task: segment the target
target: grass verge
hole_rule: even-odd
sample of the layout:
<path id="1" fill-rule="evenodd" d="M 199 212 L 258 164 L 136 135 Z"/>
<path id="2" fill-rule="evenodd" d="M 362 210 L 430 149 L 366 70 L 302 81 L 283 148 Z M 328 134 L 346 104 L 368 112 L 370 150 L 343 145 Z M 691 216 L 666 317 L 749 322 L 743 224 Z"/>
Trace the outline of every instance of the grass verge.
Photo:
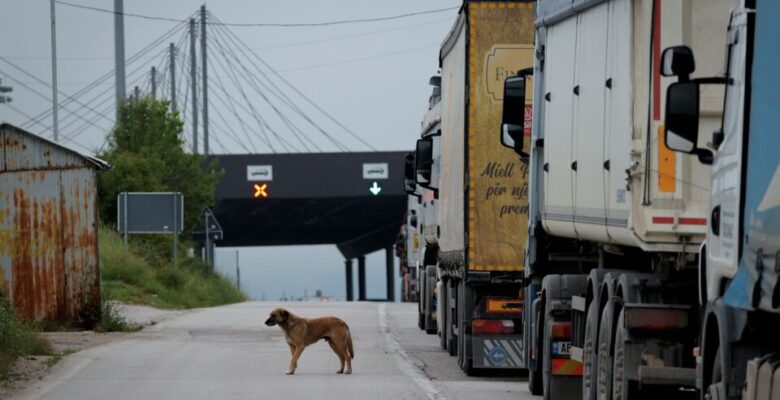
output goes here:
<path id="1" fill-rule="evenodd" d="M 18 318 L 13 311 L 12 307 L 4 300 L 0 299 L 0 380 L 4 381 L 8 379 L 13 365 L 17 358 L 30 355 L 51 355 L 52 351 L 48 342 L 37 334 L 31 325 L 25 323 Z"/>
<path id="2" fill-rule="evenodd" d="M 161 308 L 192 308 L 216 306 L 244 301 L 245 297 L 231 282 L 210 271 L 200 259 L 179 256 L 179 266 L 175 268 L 171 265 L 169 258 L 170 248 L 166 239 L 133 239 L 126 248 L 121 236 L 109 228 L 100 227 L 100 236 L 101 278 L 104 296 L 111 299 L 134 304 L 146 304 Z"/>

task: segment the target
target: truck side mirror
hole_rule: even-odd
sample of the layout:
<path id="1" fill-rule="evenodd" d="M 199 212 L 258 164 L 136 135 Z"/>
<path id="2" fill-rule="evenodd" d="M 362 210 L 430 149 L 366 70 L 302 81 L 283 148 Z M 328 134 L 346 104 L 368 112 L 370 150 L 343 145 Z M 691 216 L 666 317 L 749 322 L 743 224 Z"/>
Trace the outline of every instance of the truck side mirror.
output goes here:
<path id="1" fill-rule="evenodd" d="M 665 118 L 665 143 L 668 148 L 675 151 L 687 153 L 695 153 L 698 139 L 699 111 L 699 87 L 697 83 L 688 81 L 690 82 L 677 82 L 670 85 L 667 90 Z"/>
<path id="2" fill-rule="evenodd" d="M 687 81 L 690 74 L 694 72 L 695 68 L 695 63 L 692 50 L 686 46 L 674 46 L 665 49 L 662 55 L 660 69 L 661 75 L 666 76 L 664 77 L 676 76 L 680 77 L 681 82 Z"/>
<path id="3" fill-rule="evenodd" d="M 416 190 L 415 173 L 415 152 L 411 152 L 406 155 L 405 160 L 404 183 L 404 189 L 407 194 L 414 195 Z"/>
<path id="4" fill-rule="evenodd" d="M 664 50 L 659 68 L 662 76 L 678 76 L 678 82 L 672 84 L 667 88 L 664 128 L 664 138 L 666 146 L 674 151 L 697 155 L 700 162 L 704 164 L 713 164 L 713 153 L 709 150 L 697 147 L 699 124 L 699 84 L 724 84 L 728 81 L 723 78 L 699 78 L 691 80 L 689 76 L 695 69 L 694 57 L 691 49 L 686 46 L 674 46 Z"/>
<path id="5" fill-rule="evenodd" d="M 524 137 L 526 77 L 533 74 L 533 69 L 530 68 L 519 71 L 518 75 L 506 78 L 504 85 L 504 91 L 501 130 L 500 135 L 502 145 L 514 149 L 522 158 L 527 158 L 529 154 L 523 153 Z"/>
<path id="6" fill-rule="evenodd" d="M 426 187 L 430 182 L 433 159 L 433 144 L 431 139 L 421 139 L 417 141 L 415 160 L 415 171 L 416 169 L 415 179 L 416 183 Z"/>

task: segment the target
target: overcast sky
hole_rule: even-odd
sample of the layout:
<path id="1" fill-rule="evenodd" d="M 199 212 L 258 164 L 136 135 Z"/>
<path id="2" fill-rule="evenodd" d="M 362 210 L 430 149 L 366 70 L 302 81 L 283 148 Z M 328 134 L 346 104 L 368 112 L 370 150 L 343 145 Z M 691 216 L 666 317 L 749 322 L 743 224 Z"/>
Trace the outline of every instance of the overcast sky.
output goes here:
<path id="1" fill-rule="evenodd" d="M 438 47 L 455 19 L 456 10 L 385 21 L 317 27 L 232 27 L 228 28 L 290 82 L 330 114 L 378 150 L 403 150 L 413 148 L 430 92 L 427 79 L 438 70 Z M 37 122 L 29 122 L 30 117 L 41 115 L 51 108 L 51 89 L 35 79 L 52 83 L 49 0 L 0 0 L 0 56 L 33 76 L 28 76 L 0 59 L 0 78 L 14 89 L 11 107 L 0 104 L 0 120 L 27 127 L 33 132 L 50 137 L 52 120 L 47 114 Z M 252 298 L 278 299 L 285 290 L 288 296 L 321 289 L 331 296 L 344 297 L 344 263 L 334 245 L 241 249 L 242 283 Z M 294 151 L 292 138 L 288 151 L 279 141 L 266 144 L 245 104 L 250 103 L 272 131 L 290 139 L 292 134 L 248 82 L 249 71 L 243 72 L 216 48 L 210 51 L 210 75 L 225 82 L 223 89 L 210 82 L 210 131 L 217 141 L 211 140 L 212 152 L 240 153 L 251 152 Z M 303 23 L 372 18 L 459 6 L 458 0 L 363 0 L 303 1 L 225 0 L 206 4 L 208 9 L 223 23 Z M 68 95 L 74 94 L 114 68 L 114 15 L 56 4 L 59 89 Z M 60 137 L 81 151 L 93 151 L 101 147 L 114 116 L 113 76 L 60 111 Z M 176 26 L 175 22 L 125 17 L 125 45 L 127 59 Z M 169 42 L 188 44 L 182 28 L 136 61 L 128 64 L 128 95 L 135 83 L 148 91 L 150 66 L 165 67 L 164 52 Z M 183 20 L 198 10 L 201 1 L 125 0 L 125 12 Z M 311 119 L 351 151 L 368 149 L 285 87 L 284 91 Z M 368 258 L 368 297 L 384 297 L 384 255 L 381 251 Z M 281 111 L 307 135 L 301 140 L 326 151 L 338 150 L 333 143 L 289 111 Z M 113 10 L 112 0 L 67 0 L 71 3 Z M 226 270 L 234 265 L 235 251 L 226 249 L 217 255 Z M 183 71 L 176 71 L 180 96 L 185 92 Z M 232 67 L 235 75 L 245 94 L 229 83 Z M 168 80 L 160 84 L 163 97 L 170 94 Z M 231 110 L 229 97 L 241 104 Z M 190 142 L 191 128 L 188 124 L 184 132 Z M 190 122 L 190 110 L 183 110 L 186 122 Z M 284 109 L 273 97 L 270 103 Z"/>

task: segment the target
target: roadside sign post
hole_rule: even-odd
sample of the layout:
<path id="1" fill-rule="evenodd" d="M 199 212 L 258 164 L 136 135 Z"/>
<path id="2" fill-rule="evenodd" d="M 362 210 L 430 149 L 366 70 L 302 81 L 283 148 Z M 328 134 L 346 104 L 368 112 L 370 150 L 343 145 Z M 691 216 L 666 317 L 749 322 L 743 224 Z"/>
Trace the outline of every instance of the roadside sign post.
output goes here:
<path id="1" fill-rule="evenodd" d="M 201 225 L 197 226 L 192 232 L 193 236 L 199 241 L 202 234 L 203 236 L 203 249 L 201 256 L 203 260 L 212 271 L 213 269 L 215 252 L 214 247 L 215 242 L 223 239 L 223 233 L 222 228 L 211 209 L 205 207 L 202 212 Z"/>
<path id="2" fill-rule="evenodd" d="M 178 265 L 178 235 L 183 231 L 183 195 L 179 192 L 122 192 L 117 197 L 118 208 L 117 212 L 118 230 L 123 233 L 125 246 L 127 246 L 129 234 L 148 234 L 169 233 L 173 235 L 173 249 L 172 260 L 174 267 Z"/>

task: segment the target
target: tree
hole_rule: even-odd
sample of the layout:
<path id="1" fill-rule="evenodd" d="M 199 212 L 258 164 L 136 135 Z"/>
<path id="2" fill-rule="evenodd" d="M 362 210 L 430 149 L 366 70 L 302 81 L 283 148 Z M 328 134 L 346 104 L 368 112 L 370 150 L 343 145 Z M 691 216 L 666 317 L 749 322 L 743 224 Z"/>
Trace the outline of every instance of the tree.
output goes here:
<path id="1" fill-rule="evenodd" d="M 117 207 L 116 200 L 119 193 L 126 191 L 143 191 L 147 192 L 168 191 L 178 191 L 184 195 L 184 227 L 187 232 L 191 231 L 197 224 L 203 208 L 214 205 L 216 186 L 223 172 L 216 170 L 216 161 L 205 166 L 203 157 L 183 152 L 182 128 L 183 123 L 178 113 L 171 113 L 167 101 L 147 97 L 128 101 L 120 107 L 119 118 L 108 139 L 108 148 L 98 156 L 113 165 L 113 170 L 98 175 L 98 188 L 100 215 L 102 220 L 109 223 L 116 223 Z"/>

